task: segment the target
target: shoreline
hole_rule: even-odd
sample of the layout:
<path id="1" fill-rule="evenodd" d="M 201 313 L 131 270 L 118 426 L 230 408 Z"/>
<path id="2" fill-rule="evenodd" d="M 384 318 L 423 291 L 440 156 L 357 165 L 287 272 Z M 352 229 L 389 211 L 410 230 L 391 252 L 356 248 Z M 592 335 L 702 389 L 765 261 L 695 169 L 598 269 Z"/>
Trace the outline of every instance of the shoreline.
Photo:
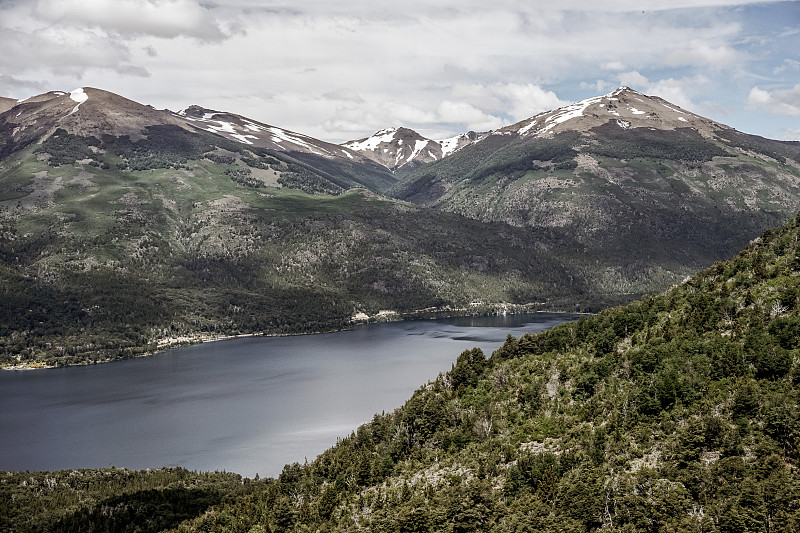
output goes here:
<path id="1" fill-rule="evenodd" d="M 540 304 L 508 304 L 495 306 L 489 312 L 478 312 L 474 309 L 462 308 L 439 309 L 429 308 L 402 313 L 397 311 L 382 310 L 371 316 L 361 312 L 352 316 L 348 327 L 323 331 L 312 331 L 293 333 L 247 333 L 228 335 L 201 333 L 166 337 L 153 341 L 157 348 L 127 357 L 120 357 L 62 365 L 39 362 L 0 365 L 0 371 L 28 371 L 111 363 L 128 359 L 149 357 L 176 348 L 248 337 L 284 337 L 306 335 L 315 335 L 348 331 L 359 325 L 417 320 L 432 320 L 472 316 L 476 317 L 509 316 L 527 314 L 554 313 L 578 315 L 589 315 L 593 313 L 556 310 L 526 309 L 527 306 Z"/>

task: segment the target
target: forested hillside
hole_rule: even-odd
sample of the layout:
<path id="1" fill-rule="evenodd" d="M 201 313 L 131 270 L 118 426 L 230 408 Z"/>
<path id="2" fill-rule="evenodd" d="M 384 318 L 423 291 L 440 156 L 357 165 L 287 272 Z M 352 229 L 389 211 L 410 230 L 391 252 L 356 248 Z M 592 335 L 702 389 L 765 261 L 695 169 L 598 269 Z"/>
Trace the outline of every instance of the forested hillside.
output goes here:
<path id="1" fill-rule="evenodd" d="M 252 494 L 182 526 L 181 531 L 247 531 L 254 526 L 272 530 L 399 531 L 796 531 L 800 526 L 800 419 L 798 408 L 800 321 L 800 219 L 782 229 L 767 233 L 732 260 L 719 263 L 665 293 L 533 336 L 511 339 L 487 360 L 478 349 L 462 353 L 451 371 L 418 390 L 400 410 L 376 418 L 310 464 L 287 466 L 280 478 Z"/>
<path id="2" fill-rule="evenodd" d="M 256 532 L 261 531 L 702 531 L 706 532 L 793 531 L 800 529 L 800 416 L 797 387 L 800 380 L 800 217 L 783 228 L 765 233 L 730 261 L 720 262 L 667 292 L 539 333 L 511 339 L 487 359 L 477 348 L 460 354 L 451 371 L 420 388 L 404 406 L 391 413 L 379 415 L 307 465 L 288 465 L 278 479 L 251 483 L 240 492 L 177 526 L 176 531 Z M 102 530 L 114 517 L 114 508 L 99 514 L 96 500 L 63 508 L 61 522 L 78 513 L 88 517 L 83 530 Z M 53 489 L 37 484 L 35 490 L 8 474 L 0 487 L 21 503 L 32 490 L 47 496 Z M 109 496 L 126 498 L 118 487 Z"/>

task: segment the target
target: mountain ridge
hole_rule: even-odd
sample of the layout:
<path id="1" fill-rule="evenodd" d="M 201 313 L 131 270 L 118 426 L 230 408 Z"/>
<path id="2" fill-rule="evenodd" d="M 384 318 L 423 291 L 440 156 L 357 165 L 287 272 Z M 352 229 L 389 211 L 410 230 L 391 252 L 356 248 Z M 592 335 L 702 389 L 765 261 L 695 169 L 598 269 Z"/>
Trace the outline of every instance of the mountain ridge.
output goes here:
<path id="1" fill-rule="evenodd" d="M 391 127 L 379 131 L 371 136 L 341 144 L 346 147 L 363 154 L 393 171 L 397 171 L 404 167 L 412 167 L 442 159 L 468 145 L 480 141 L 490 133 L 478 133 L 471 131 L 440 140 L 434 140 L 426 138 L 414 130 L 404 127 Z"/>
<path id="2" fill-rule="evenodd" d="M 732 253 L 767 228 L 786 221 L 800 210 L 800 144 L 780 143 L 718 128 L 708 137 L 682 123 L 695 119 L 663 101 L 624 91 L 534 117 L 518 127 L 527 131 L 489 134 L 436 161 L 407 166 L 395 171 L 337 145 L 314 145 L 310 138 L 236 115 L 195 107 L 176 113 L 158 110 L 97 89 L 86 88 L 68 92 L 51 92 L 20 102 L 0 116 L 0 273 L 8 297 L 0 307 L 8 327 L 0 332 L 0 353 L 7 364 L 76 363 L 126 357 L 155 350 L 163 339 L 211 337 L 247 333 L 289 333 L 349 327 L 352 317 L 388 309 L 408 318 L 430 308 L 447 313 L 473 313 L 504 309 L 593 310 L 657 291 Z M 671 121 L 665 129 L 635 125 L 658 123 L 644 106 Z M 587 120 L 586 127 L 567 129 L 571 120 Z M 616 121 L 629 119 L 635 127 L 624 128 Z M 614 102 L 616 115 L 602 107 Z M 138 286 L 151 296 L 143 301 Z M 283 150 L 272 138 L 284 138 Z"/>

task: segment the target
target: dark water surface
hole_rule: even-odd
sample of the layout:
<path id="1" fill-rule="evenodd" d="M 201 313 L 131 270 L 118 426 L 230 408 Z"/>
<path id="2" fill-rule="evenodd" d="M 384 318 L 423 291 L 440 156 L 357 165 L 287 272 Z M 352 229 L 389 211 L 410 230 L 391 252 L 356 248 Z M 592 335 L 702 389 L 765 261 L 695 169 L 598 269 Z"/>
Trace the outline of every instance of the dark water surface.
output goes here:
<path id="1" fill-rule="evenodd" d="M 377 413 L 401 406 L 419 386 L 450 369 L 460 352 L 478 345 L 488 355 L 502 344 L 509 333 L 517 337 L 527 331 L 538 331 L 577 317 L 563 314 L 537 314 L 500 317 L 461 318 L 368 325 L 339 333 L 286 337 L 248 337 L 169 350 L 153 356 L 92 366 L 26 371 L 0 371 L 0 470 L 47 470 L 117 466 L 135 469 L 178 465 L 197 470 L 228 470 L 248 476 L 277 476 L 285 463 L 309 461 Z"/>

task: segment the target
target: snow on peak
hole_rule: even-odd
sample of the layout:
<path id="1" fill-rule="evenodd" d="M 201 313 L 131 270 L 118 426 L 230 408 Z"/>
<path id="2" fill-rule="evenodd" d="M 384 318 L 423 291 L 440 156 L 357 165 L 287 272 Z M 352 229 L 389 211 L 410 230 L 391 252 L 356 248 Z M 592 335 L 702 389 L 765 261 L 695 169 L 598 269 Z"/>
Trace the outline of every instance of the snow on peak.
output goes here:
<path id="1" fill-rule="evenodd" d="M 464 135 L 465 134 L 461 134 L 450 138 L 444 139 L 437 141 L 441 147 L 443 157 L 452 153 L 456 151 L 460 146 L 460 142 Z"/>
<path id="2" fill-rule="evenodd" d="M 74 101 L 80 104 L 88 100 L 88 96 L 85 92 L 83 88 L 78 88 L 70 92 L 70 98 Z"/>
<path id="3" fill-rule="evenodd" d="M 599 103 L 610 95 L 604 95 L 583 100 L 567 106 L 557 109 L 544 119 L 544 125 L 534 132 L 535 136 L 545 133 L 553 128 L 557 125 L 568 120 L 582 116 L 584 111 L 593 104 Z M 536 116 L 531 122 L 519 130 L 519 135 L 524 135 L 541 123 Z M 547 115 L 548 113 L 542 114 Z"/>
<path id="4" fill-rule="evenodd" d="M 70 92 L 70 99 L 78 103 L 77 104 L 68 115 L 71 115 L 77 112 L 82 103 L 88 100 L 88 96 L 85 92 L 83 88 L 78 88 Z"/>
<path id="5" fill-rule="evenodd" d="M 345 143 L 344 146 L 356 151 L 373 151 L 377 149 L 380 144 L 387 143 L 391 143 L 394 139 L 394 137 L 398 130 L 397 128 L 392 127 L 390 128 L 382 129 L 370 137 L 357 141 Z"/>

